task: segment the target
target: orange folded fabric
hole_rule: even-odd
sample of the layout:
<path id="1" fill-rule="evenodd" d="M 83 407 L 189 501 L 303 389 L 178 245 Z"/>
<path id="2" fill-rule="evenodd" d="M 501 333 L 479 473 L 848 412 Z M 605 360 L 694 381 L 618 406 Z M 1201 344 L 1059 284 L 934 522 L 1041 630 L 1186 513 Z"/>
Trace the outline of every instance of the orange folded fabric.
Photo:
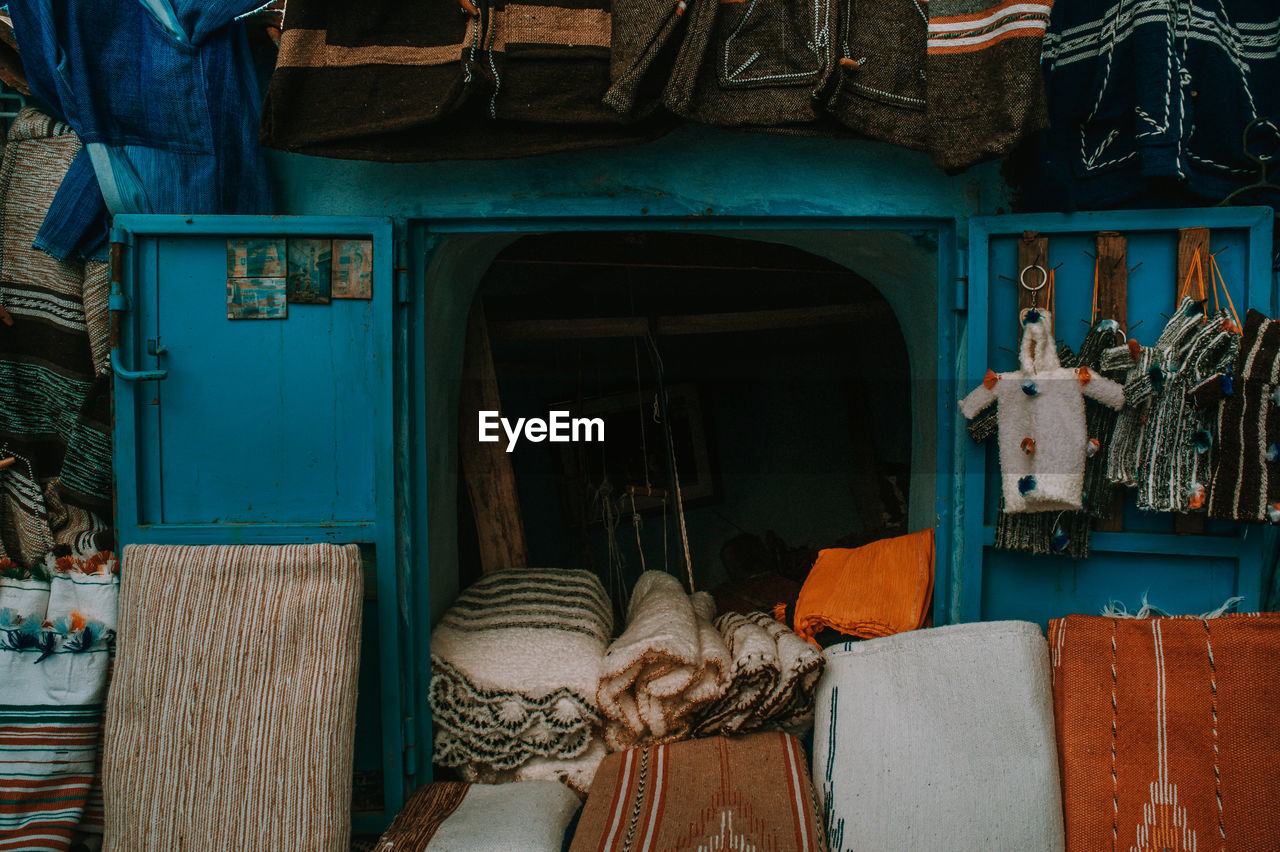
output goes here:
<path id="1" fill-rule="evenodd" d="M 1274 675 L 1280 667 L 1280 613 L 1210 617 L 1119 618 L 1073 615 L 1049 622 L 1054 704 L 1063 793 L 1067 852 L 1106 850 L 1276 850 L 1280 836 L 1280 772 L 1280 683 Z"/>
<path id="2" fill-rule="evenodd" d="M 934 530 L 927 530 L 879 541 L 854 549 L 826 549 L 821 551 L 800 592 L 794 618 L 795 631 L 810 641 L 825 627 L 860 638 L 875 638 L 920 628 L 925 623 L 933 592 L 935 551 Z"/>

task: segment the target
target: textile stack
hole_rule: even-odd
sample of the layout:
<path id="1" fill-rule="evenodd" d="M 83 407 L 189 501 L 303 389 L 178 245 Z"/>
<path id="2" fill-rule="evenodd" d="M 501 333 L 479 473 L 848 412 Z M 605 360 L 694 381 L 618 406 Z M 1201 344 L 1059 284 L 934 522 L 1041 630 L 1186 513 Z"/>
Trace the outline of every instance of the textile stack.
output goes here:
<path id="1" fill-rule="evenodd" d="M 519 780 L 561 780 L 585 795 L 605 748 L 596 696 L 599 674 L 613 628 L 611 603 L 596 575 L 581 570 L 521 569 L 489 573 L 460 595 L 432 633 L 430 703 L 436 728 L 434 759 L 438 765 L 458 768 L 466 779 L 487 782 Z"/>
<path id="2" fill-rule="evenodd" d="M 1272 613 L 1197 617 L 1114 617 L 1073 615 L 1050 622 L 1054 705 L 1065 808 L 1066 849 L 1083 851 L 1103 848 L 1270 849 L 1280 835 L 1280 816 L 1274 806 L 1280 783 L 1275 767 L 1280 759 L 1280 691 L 1272 674 L 1280 664 L 1280 616 Z"/>
<path id="3" fill-rule="evenodd" d="M 358 546 L 320 544 L 279 546 L 131 546 L 124 548 L 118 652 L 107 707 L 103 778 L 107 808 L 105 852 L 176 850 L 196 839 L 207 848 L 347 852 L 349 845 L 353 747 L 363 579 Z"/>
<path id="4" fill-rule="evenodd" d="M 118 570 L 112 553 L 103 551 L 88 558 L 61 557 L 50 579 L 13 579 L 18 567 L 9 559 L 0 559 L 0 840 L 0 849 L 28 852 L 66 852 L 76 834 L 101 834 L 103 825 L 101 789 L 97 782 L 101 721 L 117 627 Z"/>

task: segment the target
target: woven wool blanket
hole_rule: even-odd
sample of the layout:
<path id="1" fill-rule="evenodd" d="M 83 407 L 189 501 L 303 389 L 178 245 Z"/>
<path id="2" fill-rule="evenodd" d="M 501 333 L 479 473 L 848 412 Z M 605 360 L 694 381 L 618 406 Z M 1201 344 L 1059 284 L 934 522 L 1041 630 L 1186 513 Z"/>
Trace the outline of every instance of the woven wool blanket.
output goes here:
<path id="1" fill-rule="evenodd" d="M 31 107 L 23 108 L 11 124 L 0 165 L 0 304 L 13 322 L 0 324 L 0 458 L 16 457 L 17 463 L 0 471 L 0 555 L 29 568 L 41 563 L 58 544 L 85 558 L 111 545 L 102 519 L 111 513 L 111 481 L 108 273 L 106 262 L 58 261 L 33 246 L 48 209 L 81 144 L 70 127 Z"/>
<path id="2" fill-rule="evenodd" d="M 825 627 L 858 638 L 871 638 L 919 628 L 925 623 L 932 598 L 934 571 L 934 531 L 930 529 L 903 536 L 877 541 L 859 548 L 822 550 L 802 588 L 796 605 L 794 623 L 796 632 L 811 641 Z"/>
<path id="3" fill-rule="evenodd" d="M 806 732 L 813 719 L 814 697 L 825 659 L 818 648 L 769 615 L 761 612 L 724 614 L 715 621 L 730 653 L 729 677 L 724 694 L 701 712 L 693 730 L 695 736 L 742 733 L 768 727 L 776 727 L 800 735 Z"/>
<path id="4" fill-rule="evenodd" d="M 107 706 L 103 776 L 106 810 L 105 852 L 165 852 L 185 848 L 345 852 L 349 845 L 353 747 L 363 585 L 358 546 L 317 544 L 278 546 L 132 546 L 124 548 L 117 655 Z"/>
<path id="5" fill-rule="evenodd" d="M 638 579 L 628 607 L 627 624 L 621 636 L 609 647 L 599 670 L 598 701 L 606 722 L 605 737 L 609 750 L 618 750 L 645 742 L 668 742 L 688 736 L 699 709 L 723 695 L 731 659 L 720 635 L 711 622 L 715 612 L 714 600 L 705 593 L 687 595 L 678 579 L 662 571 L 645 571 Z"/>
<path id="6" fill-rule="evenodd" d="M 579 797 L 565 785 L 552 781 L 538 780 L 496 785 L 443 782 L 427 784 L 414 792 L 379 840 L 375 852 L 561 852 L 569 824 L 582 805 Z"/>
<path id="7" fill-rule="evenodd" d="M 434 762 L 461 769 L 466 777 L 488 781 L 519 779 L 561 779 L 585 793 L 600 757 L 601 718 L 595 700 L 599 668 L 612 632 L 612 610 L 606 591 L 593 573 L 566 569 L 518 569 L 488 573 L 459 596 L 431 635 L 432 673 L 429 697 L 435 725 Z"/>
<path id="8" fill-rule="evenodd" d="M 1049 650 L 1038 626 L 1027 622 L 988 622 L 914 631 L 883 638 L 831 647 L 817 698 L 813 773 L 832 851 L 870 850 L 974 852 L 992 850 L 1063 850 L 1063 825 L 1049 668 Z"/>
<path id="9" fill-rule="evenodd" d="M 572 841 L 571 852 L 638 852 L 649 850 L 766 850 L 770 852 L 813 852 L 826 849 L 815 806 L 804 749 L 795 737 L 779 731 L 730 738 L 716 737 L 641 747 L 613 753 L 602 763 Z"/>
<path id="10" fill-rule="evenodd" d="M 1280 613 L 1199 618 L 1120 618 L 1073 615 L 1050 622 L 1054 705 L 1061 762 L 1067 850 L 1132 849 L 1207 850 L 1272 849 L 1280 835 L 1280 813 L 1274 808 L 1280 789 L 1280 686 L 1273 674 L 1280 665 Z"/>
<path id="11" fill-rule="evenodd" d="M 101 831 L 100 816 L 88 813 L 94 794 L 101 721 L 115 636 L 118 583 L 115 561 L 108 552 L 91 561 L 63 558 L 51 581 L 0 579 L 0 851 L 66 852 L 76 831 Z"/>

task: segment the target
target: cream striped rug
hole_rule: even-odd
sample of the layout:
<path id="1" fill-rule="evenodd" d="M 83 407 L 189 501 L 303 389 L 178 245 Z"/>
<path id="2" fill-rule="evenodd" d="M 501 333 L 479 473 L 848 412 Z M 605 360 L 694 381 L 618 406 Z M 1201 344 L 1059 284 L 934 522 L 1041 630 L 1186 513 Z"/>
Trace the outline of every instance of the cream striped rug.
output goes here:
<path id="1" fill-rule="evenodd" d="M 353 742 L 360 639 L 362 580 L 358 549 L 355 545 L 225 546 L 144 546 L 126 547 L 123 557 L 117 654 L 107 705 L 103 775 L 106 810 L 106 852 L 168 852 L 179 849 L 345 851 L 349 845 Z"/>

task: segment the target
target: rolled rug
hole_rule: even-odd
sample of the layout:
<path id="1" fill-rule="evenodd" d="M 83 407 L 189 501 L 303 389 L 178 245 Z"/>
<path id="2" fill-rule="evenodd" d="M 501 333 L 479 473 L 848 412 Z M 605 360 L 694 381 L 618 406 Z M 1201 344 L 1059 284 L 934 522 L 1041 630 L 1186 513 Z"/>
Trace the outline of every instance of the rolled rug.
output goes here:
<path id="1" fill-rule="evenodd" d="M 764 613 L 754 613 L 749 616 L 765 629 L 775 643 L 779 672 L 777 682 L 765 697 L 755 714 L 760 724 L 751 727 L 764 727 L 776 725 L 799 736 L 807 732 L 814 718 L 814 700 L 821 675 L 825 665 L 825 657 L 818 648 L 798 635 L 784 624 Z"/>
<path id="2" fill-rule="evenodd" d="M 1050 622 L 1054 708 L 1062 777 L 1067 849 L 1272 849 L 1280 835 L 1280 814 L 1274 804 L 1280 793 L 1280 686 L 1271 674 L 1280 666 L 1280 614 L 1139 618 L 1072 615 Z"/>
<path id="3" fill-rule="evenodd" d="M 600 666 L 598 696 L 601 711 L 607 719 L 605 737 L 611 751 L 643 742 L 673 741 L 689 734 L 696 710 L 721 695 L 729 664 L 728 650 L 706 616 L 715 607 L 709 595 L 689 597 L 678 579 L 661 571 L 646 571 L 638 579 L 629 605 L 626 630 L 609 648 Z"/>
<path id="4" fill-rule="evenodd" d="M 727 613 L 717 619 L 716 624 L 728 647 L 731 659 L 726 688 L 722 696 L 703 711 L 693 730 L 694 735 L 731 734 L 750 729 L 758 718 L 757 711 L 777 686 L 779 679 L 779 666 L 776 642 L 767 629 L 749 614 Z"/>
<path id="5" fill-rule="evenodd" d="M 511 569 L 487 574 L 459 596 L 432 633 L 432 678 L 428 697 L 436 727 L 434 759 L 437 764 L 459 768 L 471 777 L 489 778 L 521 770 L 520 778 L 564 779 L 585 792 L 597 760 L 589 758 L 585 764 L 567 764 L 585 757 L 601 736 L 601 719 L 596 700 L 599 671 L 612 630 L 612 606 L 599 580 L 591 572 L 565 569 Z"/>
<path id="6" fill-rule="evenodd" d="M 830 647 L 817 698 L 813 772 L 831 849 L 876 852 L 1028 850 L 1063 850 L 1063 823 L 1047 645 L 1038 625 L 1025 622 L 991 622 L 948 626 Z"/>

